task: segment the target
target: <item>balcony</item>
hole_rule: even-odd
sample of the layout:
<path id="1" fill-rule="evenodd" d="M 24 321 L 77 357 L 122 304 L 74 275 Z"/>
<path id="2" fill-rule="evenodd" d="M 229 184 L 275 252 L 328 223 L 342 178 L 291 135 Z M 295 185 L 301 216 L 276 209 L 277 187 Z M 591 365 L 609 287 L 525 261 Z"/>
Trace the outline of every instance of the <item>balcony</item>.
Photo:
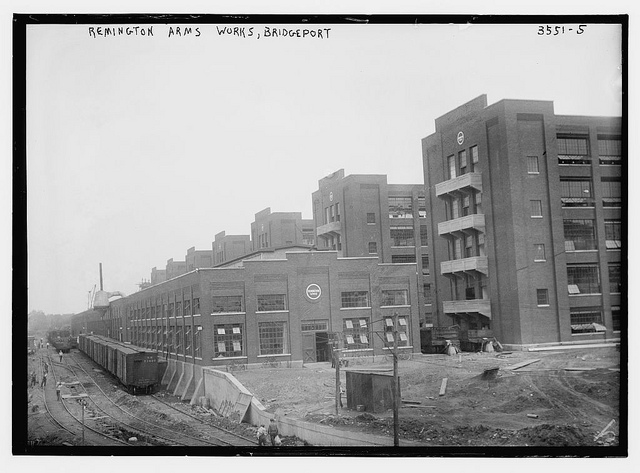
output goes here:
<path id="1" fill-rule="evenodd" d="M 475 313 L 479 313 L 491 319 L 491 305 L 489 299 L 474 299 L 470 300 L 465 300 L 443 301 L 444 314 L 456 314 Z"/>
<path id="2" fill-rule="evenodd" d="M 441 275 L 447 275 L 451 274 L 460 276 L 463 274 L 455 274 L 458 273 L 463 273 L 478 272 L 488 276 L 488 261 L 486 256 L 475 256 L 456 260 L 452 260 L 441 262 Z"/>
<path id="3" fill-rule="evenodd" d="M 441 198 L 450 196 L 454 197 L 471 193 L 474 188 L 477 191 L 482 192 L 482 184 L 481 173 L 477 172 L 471 172 L 440 183 L 436 184 L 436 195 Z"/>
<path id="4" fill-rule="evenodd" d="M 320 236 L 326 235 L 335 236 L 341 234 L 341 221 L 333 221 L 335 222 L 330 222 L 324 225 L 317 227 L 317 235 Z"/>
<path id="5" fill-rule="evenodd" d="M 464 236 L 471 233 L 471 230 L 475 230 L 481 232 L 485 232 L 485 214 L 473 214 L 443 222 L 438 223 L 438 232 L 440 236 L 454 235 L 460 237 Z"/>

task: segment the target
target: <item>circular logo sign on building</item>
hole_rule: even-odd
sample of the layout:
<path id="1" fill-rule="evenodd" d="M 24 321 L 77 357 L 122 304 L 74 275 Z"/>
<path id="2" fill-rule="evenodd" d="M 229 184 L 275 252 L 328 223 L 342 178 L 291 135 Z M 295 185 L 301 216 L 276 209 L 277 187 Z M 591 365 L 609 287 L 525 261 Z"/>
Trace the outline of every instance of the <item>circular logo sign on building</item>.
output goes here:
<path id="1" fill-rule="evenodd" d="M 329 195 L 329 199 L 332 203 L 333 199 L 333 192 L 330 192 Z"/>
<path id="2" fill-rule="evenodd" d="M 460 146 L 461 145 L 464 143 L 464 135 L 462 131 L 460 131 L 457 135 L 457 142 Z"/>
<path id="3" fill-rule="evenodd" d="M 321 295 L 321 290 L 320 286 L 314 283 L 307 285 L 306 292 L 306 296 L 311 300 L 318 300 Z"/>

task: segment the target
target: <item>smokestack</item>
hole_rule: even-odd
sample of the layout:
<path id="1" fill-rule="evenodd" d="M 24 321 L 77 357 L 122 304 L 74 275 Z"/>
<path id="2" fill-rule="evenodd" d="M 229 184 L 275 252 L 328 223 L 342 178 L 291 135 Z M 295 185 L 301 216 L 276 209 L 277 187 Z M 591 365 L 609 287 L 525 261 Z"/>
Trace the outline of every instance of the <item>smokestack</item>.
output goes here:
<path id="1" fill-rule="evenodd" d="M 102 292 L 103 288 L 103 280 L 102 267 L 102 263 L 99 263 L 100 282 L 100 289 Z"/>

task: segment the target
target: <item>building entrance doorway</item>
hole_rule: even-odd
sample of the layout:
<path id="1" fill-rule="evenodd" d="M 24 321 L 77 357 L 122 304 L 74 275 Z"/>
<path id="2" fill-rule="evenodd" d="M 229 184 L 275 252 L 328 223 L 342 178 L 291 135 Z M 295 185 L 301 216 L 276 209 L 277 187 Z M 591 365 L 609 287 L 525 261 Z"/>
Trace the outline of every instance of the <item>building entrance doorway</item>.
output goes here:
<path id="1" fill-rule="evenodd" d="M 306 363 L 322 362 L 329 361 L 331 356 L 328 343 L 329 337 L 327 332 L 314 331 L 302 332 L 303 338 L 303 362 Z"/>

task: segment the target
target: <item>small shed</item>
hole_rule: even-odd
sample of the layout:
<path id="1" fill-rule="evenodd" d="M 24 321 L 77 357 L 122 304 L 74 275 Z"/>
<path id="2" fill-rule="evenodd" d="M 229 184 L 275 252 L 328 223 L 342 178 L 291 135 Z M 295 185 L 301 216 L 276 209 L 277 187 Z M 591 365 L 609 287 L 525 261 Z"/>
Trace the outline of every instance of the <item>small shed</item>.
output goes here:
<path id="1" fill-rule="evenodd" d="M 360 405 L 364 406 L 365 411 L 370 412 L 382 412 L 393 408 L 393 376 L 392 372 L 384 372 L 345 370 L 346 374 L 346 382 L 347 408 L 355 410 Z M 398 394 L 400 397 L 400 383 L 398 378 Z"/>

